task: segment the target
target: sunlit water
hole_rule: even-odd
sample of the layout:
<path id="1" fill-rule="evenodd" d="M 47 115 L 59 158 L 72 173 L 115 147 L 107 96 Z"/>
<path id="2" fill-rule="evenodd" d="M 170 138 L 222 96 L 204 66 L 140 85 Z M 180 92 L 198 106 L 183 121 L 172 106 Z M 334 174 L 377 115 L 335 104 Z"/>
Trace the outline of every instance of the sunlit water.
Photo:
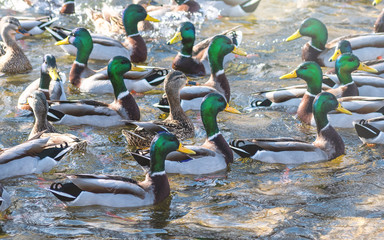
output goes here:
<path id="1" fill-rule="evenodd" d="M 256 238 L 291 239 L 352 239 L 384 238 L 383 215 L 384 194 L 382 148 L 362 146 L 353 129 L 338 129 L 346 144 L 346 155 L 336 160 L 315 164 L 302 165 L 291 169 L 288 175 L 284 165 L 264 163 L 236 158 L 228 172 L 207 176 L 193 176 L 173 175 L 169 176 L 172 191 L 171 198 L 158 206 L 133 209 L 122 209 L 99 207 L 67 208 L 51 194 L 45 190 L 53 181 L 64 181 L 67 174 L 90 173 L 123 175 L 143 180 L 142 170 L 130 156 L 120 128 L 103 129 L 88 127 L 69 127 L 59 126 L 59 131 L 72 133 L 89 141 L 87 152 L 74 152 L 60 162 L 56 168 L 47 174 L 9 179 L 2 182 L 13 197 L 8 219 L 0 222 L 0 237 L 21 239 L 70 238 L 94 239 L 113 238 L 157 238 L 178 239 L 201 238 L 224 239 L 252 239 Z M 368 1 L 321 1 L 263 0 L 255 13 L 247 17 L 234 19 L 224 18 L 216 19 L 216 12 L 207 7 L 207 14 L 193 16 L 198 29 L 198 40 L 240 24 L 244 35 L 241 47 L 251 55 L 247 58 L 239 57 L 229 64 L 226 73 L 231 85 L 232 99 L 231 103 L 244 113 L 240 115 L 219 114 L 219 126 L 226 139 L 257 137 L 291 136 L 310 141 L 314 140 L 315 128 L 303 126 L 289 114 L 284 111 L 258 110 L 244 111 L 256 97 L 252 93 L 262 90 L 303 83 L 299 80 L 278 80 L 279 76 L 289 72 L 301 62 L 301 47 L 308 39 L 302 39 L 287 43 L 283 40 L 296 30 L 305 17 L 317 17 L 327 25 L 330 39 L 347 34 L 370 32 L 381 7 L 373 8 Z M 24 88 L 33 80 L 39 77 L 42 57 L 45 53 L 54 53 L 61 72 L 68 73 L 74 58 L 65 54 L 47 34 L 37 37 L 19 41 L 34 67 L 32 72 L 9 77 L 0 77 L 0 147 L 9 147 L 24 141 L 28 135 L 33 121 L 32 117 L 24 117 L 16 108 L 17 98 Z M 180 48 L 179 44 L 167 46 L 166 41 L 171 37 L 182 18 L 178 16 L 173 21 L 171 17 L 166 18 L 169 22 L 161 23 L 158 31 L 143 33 L 148 38 L 149 56 L 148 64 L 169 67 L 173 57 Z M 59 24 L 69 28 L 80 26 L 94 27 L 85 15 L 85 8 L 102 8 L 101 1 L 77 1 L 76 10 L 79 16 L 60 16 Z M 158 94 L 135 96 L 142 112 L 142 120 L 157 119 L 161 112 L 151 106 L 160 98 Z M 93 98 L 107 102 L 113 101 L 112 95 L 98 96 L 78 93 L 72 90 L 71 99 Z M 198 113 L 189 113 L 196 125 L 197 133 L 196 143 L 203 143 L 204 134 Z M 1 1 L 3 8 L 26 9 L 28 15 L 35 15 L 20 1 Z M 90 61 L 90 67 L 98 69 L 107 63 Z M 109 5 L 123 7 L 126 3 L 121 1 L 108 1 Z"/>

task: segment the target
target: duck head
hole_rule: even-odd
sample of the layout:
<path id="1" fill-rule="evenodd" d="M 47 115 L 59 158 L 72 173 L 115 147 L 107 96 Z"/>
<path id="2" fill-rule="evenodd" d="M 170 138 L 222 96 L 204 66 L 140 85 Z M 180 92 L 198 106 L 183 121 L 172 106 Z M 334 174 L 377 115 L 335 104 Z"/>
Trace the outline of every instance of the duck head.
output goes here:
<path id="1" fill-rule="evenodd" d="M 123 13 L 123 24 L 126 31 L 127 36 L 134 34 L 138 34 L 138 31 L 137 26 L 138 22 L 146 20 L 149 21 L 155 22 L 159 22 L 159 20 L 154 18 L 147 14 L 147 12 L 144 8 L 144 7 L 138 4 L 129 4 L 125 9 Z"/>
<path id="2" fill-rule="evenodd" d="M 46 54 L 45 56 L 44 54 L 43 62 L 41 66 L 41 73 L 40 84 L 39 86 L 40 90 L 47 90 L 49 89 L 50 81 L 53 80 L 57 80 L 61 81 L 61 79 L 58 73 L 57 65 L 56 64 L 56 60 L 54 56 L 50 54 Z"/>
<path id="3" fill-rule="evenodd" d="M 182 41 L 183 48 L 182 49 L 181 53 L 184 55 L 192 55 L 192 49 L 194 44 L 195 38 L 195 29 L 194 25 L 190 22 L 183 22 L 180 26 L 178 30 L 172 39 L 167 42 L 168 45 L 176 43 L 180 41 Z"/>
<path id="4" fill-rule="evenodd" d="M 7 40 L 11 38 L 14 42 L 15 40 L 15 36 L 17 32 L 26 36 L 30 36 L 30 35 L 26 30 L 22 28 L 18 19 L 10 16 L 6 16 L 2 18 L 0 22 L 0 33 L 3 40 L 4 41 L 8 44 Z"/>
<path id="5" fill-rule="evenodd" d="M 335 49 L 335 51 L 331 58 L 328 60 L 331 62 L 336 60 L 341 54 L 346 53 L 352 53 L 352 48 L 350 42 L 347 40 L 343 40 L 339 41 Z"/>
<path id="6" fill-rule="evenodd" d="M 326 26 L 319 20 L 315 18 L 308 18 L 302 22 L 300 27 L 296 32 L 286 39 L 286 41 L 290 41 L 294 40 L 303 36 L 311 37 L 311 44 L 312 46 L 321 50 L 324 50 L 328 38 L 328 34 Z"/>

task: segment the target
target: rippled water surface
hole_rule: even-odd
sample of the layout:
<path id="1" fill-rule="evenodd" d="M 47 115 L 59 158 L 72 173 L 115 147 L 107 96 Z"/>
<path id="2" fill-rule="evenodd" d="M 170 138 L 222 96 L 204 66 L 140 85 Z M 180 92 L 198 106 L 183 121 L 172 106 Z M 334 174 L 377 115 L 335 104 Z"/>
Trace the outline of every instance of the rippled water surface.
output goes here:
<path id="1" fill-rule="evenodd" d="M 64 181 L 67 174 L 89 173 L 121 175 L 143 180 L 142 170 L 130 156 L 120 128 L 103 129 L 88 127 L 71 127 L 59 126 L 59 131 L 72 133 L 90 141 L 86 153 L 74 152 L 60 162 L 56 168 L 47 174 L 9 179 L 2 182 L 13 197 L 8 220 L 0 221 L 0 237 L 21 239 L 70 238 L 92 239 L 113 238 L 153 238 L 180 239 L 201 238 L 224 239 L 252 239 L 257 238 L 290 239 L 357 239 L 384 238 L 383 206 L 384 202 L 384 185 L 382 178 L 384 173 L 383 148 L 362 146 L 353 129 L 338 129 L 346 144 L 346 155 L 333 161 L 299 166 L 291 169 L 288 175 L 284 165 L 263 163 L 236 157 L 228 172 L 205 176 L 169 175 L 172 193 L 168 200 L 158 206 L 133 209 L 123 209 L 99 207 L 66 207 L 45 189 L 54 181 Z M 267 89 L 303 83 L 299 80 L 278 80 L 279 76 L 289 72 L 301 62 L 301 47 L 308 39 L 302 39 L 287 43 L 283 40 L 296 30 L 305 17 L 317 17 L 327 25 L 330 39 L 347 34 L 371 32 L 373 24 L 382 7 L 373 8 L 368 1 L 325 1 L 263 0 L 254 14 L 241 18 L 216 18 L 216 13 L 202 2 L 208 16 L 195 15 L 193 19 L 198 29 L 198 40 L 239 24 L 244 34 L 241 47 L 249 53 L 248 57 L 240 57 L 228 65 L 226 72 L 231 85 L 232 97 L 231 104 L 243 112 L 241 115 L 219 114 L 219 127 L 228 141 L 235 138 L 289 136 L 310 141 L 314 140 L 315 128 L 303 126 L 289 114 L 284 111 L 256 110 L 245 111 L 255 97 L 252 93 Z M 27 74 L 0 77 L 0 147 L 9 147 L 24 141 L 29 134 L 34 119 L 16 110 L 17 97 L 31 81 L 39 77 L 42 56 L 47 53 L 55 54 L 61 72 L 68 73 L 74 57 L 68 56 L 57 46 L 47 33 L 37 37 L 19 41 L 31 62 L 34 70 Z M 167 16 L 158 31 L 145 33 L 150 51 L 148 64 L 169 67 L 173 57 L 180 48 L 179 44 L 169 46 L 165 44 L 174 32 L 180 19 Z M 61 16 L 58 24 L 70 28 L 81 26 L 93 27 L 85 14 L 86 8 L 102 8 L 101 1 L 76 0 L 78 16 Z M 160 98 L 157 93 L 136 96 L 144 121 L 158 118 L 161 112 L 151 106 Z M 70 99 L 93 98 L 107 102 L 112 101 L 113 95 L 97 95 L 80 94 L 72 89 Z M 197 134 L 196 143 L 203 143 L 204 134 L 198 113 L 188 113 L 196 124 Z M 24 9 L 22 1 L 0 1 L 2 8 Z M 95 69 L 104 66 L 105 62 L 90 61 L 89 66 Z M 110 6 L 124 6 L 126 2 L 114 0 L 107 0 Z M 27 15 L 37 15 L 27 8 Z M 1 15 L 10 13 L 2 9 Z"/>

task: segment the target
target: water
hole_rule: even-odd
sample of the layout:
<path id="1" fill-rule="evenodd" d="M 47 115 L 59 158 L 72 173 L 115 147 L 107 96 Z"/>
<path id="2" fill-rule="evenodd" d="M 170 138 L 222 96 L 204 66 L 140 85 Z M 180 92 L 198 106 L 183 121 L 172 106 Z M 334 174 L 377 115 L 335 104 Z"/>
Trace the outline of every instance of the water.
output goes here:
<path id="1" fill-rule="evenodd" d="M 99 207 L 67 207 L 44 189 L 55 181 L 64 181 L 67 174 L 89 173 L 121 175 L 143 180 L 142 171 L 129 154 L 120 128 L 100 129 L 102 128 L 59 126 L 60 131 L 73 133 L 89 141 L 87 152 L 76 152 L 63 159 L 57 167 L 47 174 L 9 179 L 2 182 L 13 197 L 8 219 L 0 222 L 0 238 L 39 239 L 54 238 L 65 239 L 144 238 L 179 239 L 201 238 L 222 239 L 252 239 L 256 238 L 289 239 L 360 239 L 383 238 L 384 222 L 383 218 L 384 188 L 382 177 L 384 171 L 383 148 L 362 146 L 353 129 L 337 129 L 346 144 L 346 155 L 332 161 L 295 167 L 287 173 L 284 165 L 263 163 L 246 159 L 235 159 L 228 172 L 207 176 L 195 176 L 173 175 L 169 176 L 172 193 L 168 200 L 157 206 L 132 209 L 122 209 Z M 368 1 L 327 1 L 263 0 L 254 14 L 246 17 L 233 19 L 210 16 L 202 23 L 203 16 L 194 16 L 200 39 L 240 24 L 244 35 L 241 47 L 251 55 L 247 58 L 239 57 L 225 69 L 233 91 L 231 105 L 243 111 L 243 115 L 219 114 L 219 126 L 227 141 L 236 138 L 290 136 L 310 141 L 314 140 L 315 129 L 302 125 L 289 114 L 283 111 L 257 110 L 248 112 L 244 110 L 255 97 L 252 93 L 262 90 L 304 83 L 300 80 L 279 80 L 278 77 L 293 70 L 300 62 L 301 47 L 308 39 L 302 39 L 287 43 L 283 40 L 296 30 L 303 19 L 310 16 L 319 18 L 327 25 L 330 39 L 344 35 L 370 32 L 381 7 L 373 8 Z M 48 35 L 22 40 L 20 43 L 35 69 L 28 74 L 0 77 L 0 147 L 9 147 L 24 141 L 28 136 L 33 121 L 31 117 L 22 117 L 16 107 L 17 98 L 29 82 L 39 77 L 39 69 L 44 53 L 53 53 L 62 72 L 68 73 L 74 58 L 65 54 Z M 164 43 L 173 35 L 179 19 L 175 19 L 161 26 L 171 26 L 154 33 L 145 33 L 150 51 L 148 64 L 168 67 L 181 45 L 168 46 Z M 86 7 L 99 8 L 103 5 L 98 1 L 79 1 L 76 9 L 78 16 L 61 16 L 59 23 L 69 28 L 80 26 L 92 27 L 85 14 Z M 159 95 L 145 95 L 135 97 L 142 111 L 142 120 L 156 119 L 162 113 L 150 105 L 158 101 Z M 72 89 L 70 99 L 93 98 L 107 102 L 113 101 L 112 95 L 98 96 L 78 93 Z M 198 138 L 194 141 L 199 144 L 203 142 L 204 134 L 198 113 L 188 113 L 196 124 Z M 11 1 L 0 1 L 1 7 L 24 6 L 15 0 L 11 6 Z M 105 62 L 90 61 L 90 67 L 97 69 L 104 66 Z M 124 6 L 123 1 L 108 1 L 111 6 Z M 197 77 L 196 81 L 206 81 Z M 27 15 L 34 15 L 31 10 Z"/>

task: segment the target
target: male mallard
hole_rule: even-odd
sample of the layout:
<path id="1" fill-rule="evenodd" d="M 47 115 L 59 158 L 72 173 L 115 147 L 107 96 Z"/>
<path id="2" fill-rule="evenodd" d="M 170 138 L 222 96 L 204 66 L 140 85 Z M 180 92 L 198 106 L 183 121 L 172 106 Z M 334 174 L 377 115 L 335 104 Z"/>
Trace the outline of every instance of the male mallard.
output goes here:
<path id="1" fill-rule="evenodd" d="M 305 36 L 311 37 L 311 41 L 305 44 L 302 49 L 302 59 L 305 61 L 316 61 L 320 66 L 333 67 L 334 63 L 328 61 L 334 51 L 334 48 L 340 40 L 347 40 L 352 44 L 353 52 L 362 61 L 373 60 L 384 55 L 384 35 L 375 33 L 344 36 L 327 43 L 328 35 L 326 26 L 319 20 L 315 18 L 308 18 L 302 22 L 301 26 L 296 32 L 286 39 L 286 41 L 290 41 Z"/>
<path id="2" fill-rule="evenodd" d="M 64 88 L 63 83 L 57 69 L 56 60 L 54 56 L 50 54 L 45 54 L 43 60 L 41 67 L 41 74 L 40 78 L 34 81 L 23 91 L 18 100 L 18 109 L 31 110 L 27 102 L 27 98 L 36 90 L 39 90 L 43 92 L 48 100 L 66 100 L 66 96 Z"/>
<path id="3" fill-rule="evenodd" d="M 35 138 L 38 133 L 42 132 L 39 138 L 49 137 L 48 145 L 56 145 L 69 145 L 73 149 L 82 149 L 87 145 L 86 141 L 83 141 L 77 137 L 71 134 L 66 134 L 60 133 L 49 123 L 47 119 L 48 109 L 49 107 L 45 95 L 42 91 L 37 90 L 30 95 L 29 99 L 28 97 L 28 102 L 34 114 L 34 125 L 29 135 L 29 139 Z"/>
<path id="4" fill-rule="evenodd" d="M 144 122 L 131 122 L 129 123 L 138 126 L 134 131 L 123 130 L 122 133 L 126 138 L 129 146 L 135 146 L 143 148 L 149 147 L 153 138 L 157 132 L 166 130 L 174 134 L 179 139 L 191 138 L 195 136 L 193 123 L 191 121 L 186 115 L 180 105 L 180 89 L 185 86 L 187 79 L 185 75 L 178 71 L 173 71 L 168 74 L 165 80 L 164 87 L 165 92 L 167 95 L 170 108 L 170 114 L 164 121 Z"/>
<path id="5" fill-rule="evenodd" d="M 2 184 L 0 184 L 0 215 L 1 217 L 1 212 L 3 212 L 7 209 L 8 209 L 11 203 L 11 198 L 8 192 L 3 188 Z"/>
<path id="6" fill-rule="evenodd" d="M 19 21 L 13 17 L 6 16 L 1 19 L 0 24 L 0 33 L 2 38 L 4 42 L 3 47 L 3 51 L 5 48 L 5 54 L 0 54 L 0 72 L 8 74 L 13 74 L 22 73 L 28 71 L 32 69 L 32 67 L 28 59 L 21 49 L 17 44 L 15 38 L 15 33 L 28 34 L 25 30 L 21 28 Z"/>
<path id="7" fill-rule="evenodd" d="M 215 92 L 221 93 L 226 99 L 228 103 L 230 99 L 230 86 L 224 71 L 223 64 L 224 57 L 228 54 L 232 52 L 239 55 L 246 55 L 246 53 L 236 48 L 235 44 L 227 37 L 223 35 L 216 35 L 213 39 L 209 46 L 208 51 L 208 57 L 210 65 L 211 71 L 211 76 L 207 82 L 199 86 L 195 86 L 185 87 L 181 89 L 180 94 L 181 101 L 181 105 L 184 111 L 191 110 L 199 110 L 200 108 L 201 102 L 204 96 L 210 93 Z M 163 104 L 164 100 L 160 100 L 160 104 L 156 105 L 162 110 L 169 108 L 166 104 Z"/>
<path id="8" fill-rule="evenodd" d="M 212 5 L 220 11 L 220 15 L 224 17 L 240 17 L 248 15 L 254 12 L 257 8 L 261 0 L 215 0 Z"/>
<path id="9" fill-rule="evenodd" d="M 66 204 L 72 206 L 77 206 L 100 205 L 114 207 L 137 207 L 158 204 L 168 197 L 170 193 L 170 188 L 167 176 L 164 170 L 165 166 L 164 161 L 168 153 L 176 150 L 182 152 L 193 154 L 194 152 L 183 147 L 174 135 L 164 132 L 156 136 L 153 140 L 151 146 L 151 158 L 150 171 L 146 174 L 146 178 L 143 182 L 138 182 L 132 179 L 118 176 L 96 175 L 72 175 L 68 177 L 71 182 L 63 184 L 59 183 L 53 183 L 48 190 L 52 192 L 55 196 Z"/>
<path id="10" fill-rule="evenodd" d="M 170 153 L 166 158 L 165 163 L 165 171 L 168 173 L 193 174 L 208 174 L 227 169 L 228 165 L 233 162 L 233 154 L 228 144 L 218 129 L 217 118 L 218 113 L 224 110 L 233 113 L 241 113 L 238 111 L 230 107 L 223 96 L 218 93 L 211 93 L 206 95 L 201 105 L 201 116 L 203 124 L 207 134 L 206 142 L 200 146 L 187 146 L 197 154 L 190 155 L 182 154 L 175 152 Z M 141 154 L 132 153 L 133 157 L 143 166 L 149 166 L 150 159 L 146 156 Z"/>
<path id="11" fill-rule="evenodd" d="M 49 137 L 43 138 L 39 138 L 42 133 L 39 133 L 33 138 L 16 146 L 6 149 L 0 150 L 0 180 L 11 177 L 32 174 L 38 174 L 49 171 L 64 157 L 66 153 L 73 149 L 67 144 L 58 145 L 48 144 Z"/>
<path id="12" fill-rule="evenodd" d="M 100 93 L 112 93 L 113 89 L 108 78 L 107 70 L 103 69 L 96 72 L 90 69 L 87 65 L 90 54 L 96 45 L 92 44 L 92 38 L 88 31 L 84 28 L 75 28 L 67 38 L 56 43 L 56 45 L 71 44 L 77 48 L 76 60 L 74 62 L 70 71 L 69 77 L 69 81 L 83 92 Z M 161 83 L 164 79 L 168 71 L 164 69 L 151 69 L 149 68 L 145 71 L 140 71 L 143 70 L 135 67 L 131 70 L 138 70 L 135 72 L 131 72 L 124 74 L 124 82 L 128 91 L 143 92 L 150 90 Z"/>
<path id="13" fill-rule="evenodd" d="M 341 107 L 335 96 L 333 94 L 326 92 L 322 92 L 314 98 L 313 113 L 317 126 L 317 135 L 316 139 L 312 144 L 290 138 L 251 139 L 242 139 L 231 141 L 231 148 L 242 157 L 249 157 L 253 159 L 268 163 L 295 164 L 299 164 L 322 161 L 333 159 L 345 154 L 345 148 L 343 140 L 330 124 L 327 117 L 327 113 L 334 110 L 349 114 L 349 111 Z"/>
<path id="14" fill-rule="evenodd" d="M 194 25 L 190 22 L 183 22 L 180 26 L 178 30 L 172 39 L 167 42 L 168 45 L 176 43 L 182 40 L 182 50 L 176 56 L 173 61 L 172 66 L 173 69 L 181 71 L 187 74 L 197 75 L 202 76 L 208 74 L 210 74 L 210 70 L 207 57 L 207 52 L 209 45 L 212 41 L 213 37 L 204 40 L 200 42 L 194 46 L 195 38 L 195 29 Z M 227 35 L 231 38 L 233 43 L 237 46 L 241 43 L 242 33 L 239 31 L 234 31 L 234 29 L 231 29 L 220 34 L 222 35 Z M 224 59 L 224 64 L 229 61 L 228 54 Z"/>
<path id="15" fill-rule="evenodd" d="M 50 107 L 50 111 L 49 120 L 56 124 L 73 125 L 82 125 L 82 124 L 102 127 L 106 127 L 124 125 L 123 120 L 140 120 L 140 111 L 135 100 L 125 86 L 123 78 L 124 73 L 130 70 L 132 65 L 128 58 L 121 56 L 116 56 L 110 60 L 107 71 L 114 90 L 115 99 L 113 103 L 107 104 L 91 100 L 65 101 L 53 101 Z"/>
<path id="16" fill-rule="evenodd" d="M 358 136 L 363 143 L 374 144 L 384 144 L 384 116 L 379 116 L 381 117 L 372 118 L 367 120 L 363 119 L 355 121 L 353 123 Z"/>
<path id="17" fill-rule="evenodd" d="M 135 4 L 131 4 L 124 10 L 123 17 L 123 21 L 127 36 L 124 43 L 121 42 L 109 37 L 101 35 L 92 35 L 90 45 L 93 43 L 93 51 L 91 46 L 86 46 L 90 49 L 88 57 L 91 59 L 102 60 L 108 60 L 115 56 L 119 55 L 127 57 L 134 63 L 145 62 L 147 58 L 147 48 L 144 40 L 138 31 L 137 27 L 137 23 L 142 20 L 159 21 L 157 19 L 150 17 L 142 6 Z M 68 44 L 75 44 L 69 39 L 73 37 L 73 33 L 65 37 L 65 31 L 60 31 L 56 32 L 51 29 L 47 29 L 57 41 L 62 43 L 57 45 Z M 75 55 L 79 54 L 73 47 L 65 46 L 61 47 L 71 55 Z M 75 45 L 76 49 L 80 47 Z"/>

